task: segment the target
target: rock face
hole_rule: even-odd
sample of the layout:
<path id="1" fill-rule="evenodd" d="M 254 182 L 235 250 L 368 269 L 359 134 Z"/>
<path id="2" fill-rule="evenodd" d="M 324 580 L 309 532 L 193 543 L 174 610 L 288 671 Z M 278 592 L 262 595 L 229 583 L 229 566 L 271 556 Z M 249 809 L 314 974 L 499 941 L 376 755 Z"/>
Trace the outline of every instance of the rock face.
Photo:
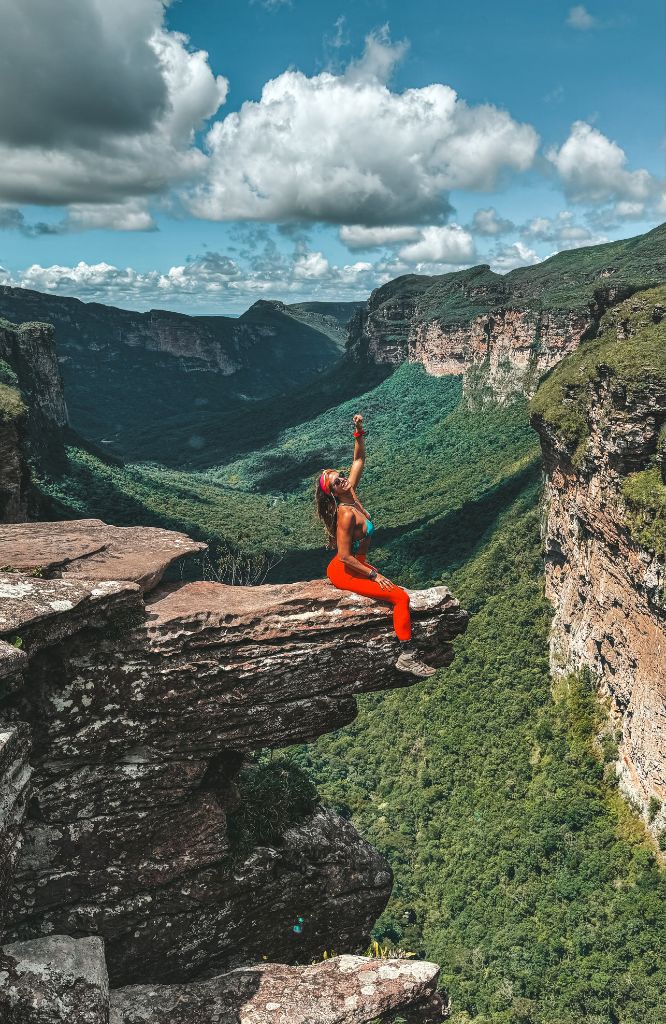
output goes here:
<path id="1" fill-rule="evenodd" d="M 6 945 L 0 952 L 0 1018 L 4 1024 L 107 1024 L 109 1015 L 109 988 L 102 940 L 94 937 L 75 939 L 65 936 L 53 936 L 28 942 Z"/>
<path id="2" fill-rule="evenodd" d="M 17 326 L 0 321 L 0 522 L 22 522 L 37 506 L 31 483 L 30 465 L 41 470 L 62 455 L 62 431 L 68 422 L 62 383 L 57 362 L 52 328 L 44 324 L 28 323 Z"/>
<path id="3" fill-rule="evenodd" d="M 641 806 L 650 827 L 657 834 L 666 824 L 663 806 L 666 801 L 666 581 L 663 556 L 636 541 L 624 491 L 625 482 L 660 459 L 660 433 L 666 420 L 666 332 L 663 328 L 664 300 L 649 292 L 617 307 L 605 323 L 608 341 L 572 370 L 561 364 L 566 378 L 551 400 L 553 413 L 546 411 L 542 402 L 533 420 L 541 439 L 545 463 L 547 517 L 545 525 L 546 592 L 555 609 L 551 638 L 551 664 L 557 674 L 587 666 L 594 674 L 604 695 L 609 698 L 612 718 L 621 737 L 618 769 L 624 790 Z M 580 408 L 585 424 L 582 437 L 571 438 L 556 417 L 566 414 L 567 405 Z M 662 363 L 649 364 L 648 352 L 655 351 Z M 557 375 L 548 386 L 556 387 Z"/>
<path id="4" fill-rule="evenodd" d="M 0 315 L 13 322 L 44 321 L 55 329 L 58 363 L 65 382 L 72 427 L 92 442 L 111 444 L 115 453 L 136 460 L 144 429 L 154 434 L 155 421 L 168 430 L 168 419 L 177 414 L 181 432 L 189 429 L 192 434 L 222 402 L 273 396 L 305 382 L 340 359 L 343 348 L 340 335 L 353 307 L 349 304 L 317 304 L 319 311 L 275 303 L 260 301 L 240 316 L 189 316 L 159 309 L 143 313 L 28 290 L 0 286 Z M 183 428 L 183 415 L 192 422 Z"/>
<path id="5" fill-rule="evenodd" d="M 110 1024 L 257 1024 L 364 1024 L 382 1015 L 418 1003 L 425 1004 L 434 994 L 438 971 L 435 964 L 405 960 L 374 960 L 353 956 L 341 956 L 307 967 L 290 967 L 278 964 L 261 964 L 239 969 L 208 981 L 179 986 L 133 986 L 112 991 Z"/>
<path id="6" fill-rule="evenodd" d="M 495 274 L 486 265 L 435 277 L 412 275 L 399 278 L 374 291 L 365 307 L 357 313 L 350 325 L 348 348 L 351 359 L 396 365 L 405 361 L 420 362 L 433 375 L 465 375 L 466 388 L 476 401 L 482 392 L 500 402 L 534 392 L 539 377 L 578 346 L 582 338 L 592 333 L 605 309 L 639 289 L 662 281 L 666 275 L 665 229 L 663 225 L 643 237 L 571 252 L 564 252 L 536 266 L 517 269 L 506 275 Z M 483 368 L 483 381 L 468 376 L 473 368 Z"/>
<path id="7" fill-rule="evenodd" d="M 228 818 L 244 798 L 236 783 L 246 752 L 307 740 L 351 721 L 356 713 L 355 693 L 414 683 L 392 667 L 398 653 L 388 607 L 336 590 L 327 581 L 247 588 L 208 583 L 157 584 L 166 562 L 199 547 L 183 536 L 159 530 L 116 529 L 94 522 L 4 527 L 2 561 L 14 571 L 0 574 L 0 635 L 21 648 L 6 645 L 0 717 L 30 724 L 32 735 L 32 796 L 5 917 L 5 941 L 27 940 L 45 934 L 98 935 L 104 938 L 112 983 L 183 981 L 262 957 L 300 962 L 334 948 L 359 949 L 391 892 L 389 865 L 344 820 L 320 807 L 287 829 L 278 843 L 240 852 L 229 839 Z M 451 639 L 466 628 L 467 615 L 444 587 L 413 593 L 414 637 L 429 662 L 443 667 L 452 659 Z M 40 543 L 42 576 L 29 575 Z"/>

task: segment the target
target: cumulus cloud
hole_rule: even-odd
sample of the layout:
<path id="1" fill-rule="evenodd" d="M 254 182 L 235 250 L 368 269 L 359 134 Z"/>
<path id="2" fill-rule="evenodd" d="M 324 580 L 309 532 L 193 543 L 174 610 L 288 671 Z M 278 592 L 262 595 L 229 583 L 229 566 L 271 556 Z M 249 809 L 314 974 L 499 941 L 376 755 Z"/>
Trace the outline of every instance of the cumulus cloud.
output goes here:
<path id="1" fill-rule="evenodd" d="M 541 258 L 535 251 L 520 241 L 516 241 L 512 244 L 500 247 L 493 253 L 489 261 L 492 269 L 499 273 L 504 273 L 522 266 L 533 265 L 540 262 Z"/>
<path id="2" fill-rule="evenodd" d="M 570 8 L 566 21 L 568 26 L 578 30 L 589 30 L 597 25 L 597 19 L 590 14 L 584 5 L 576 5 Z"/>
<path id="3" fill-rule="evenodd" d="M 378 282 L 377 268 L 368 262 L 361 261 L 343 265 L 332 265 L 321 252 L 295 252 L 290 255 L 281 252 L 273 263 L 248 266 L 218 252 L 207 252 L 181 265 L 172 266 L 167 271 L 151 270 L 142 272 L 130 267 L 121 268 L 103 261 L 93 265 L 83 261 L 71 266 L 56 264 L 46 267 L 35 263 L 16 275 L 0 268 L 0 279 L 3 283 L 50 293 L 76 296 L 88 301 L 97 301 L 140 309 L 153 306 L 217 309 L 221 311 L 245 308 L 259 297 L 291 299 L 308 298 L 365 298 Z"/>
<path id="4" fill-rule="evenodd" d="M 468 264 L 475 258 L 475 248 L 473 239 L 470 233 L 458 225 L 449 226 L 429 226 L 424 228 L 419 239 L 402 247 L 397 255 L 406 261 L 418 264 L 435 264 L 439 263 L 450 264 Z"/>
<path id="5" fill-rule="evenodd" d="M 215 220 L 317 221 L 371 227 L 438 222 L 445 204 L 445 193 L 452 188 L 483 190 L 495 187 L 506 171 L 526 171 L 534 160 L 539 138 L 531 125 L 517 123 L 507 112 L 491 105 L 468 106 L 448 85 L 434 84 L 397 93 L 386 82 L 405 46 L 391 43 L 385 32 L 368 36 L 364 55 L 339 75 L 327 71 L 311 77 L 292 69 L 265 84 L 259 102 L 245 102 L 239 110 L 214 123 L 206 137 L 210 161 L 205 183 L 190 191 L 187 202 L 194 215 Z"/>
<path id="6" fill-rule="evenodd" d="M 515 225 L 512 221 L 500 217 L 497 210 L 493 207 L 476 210 L 474 215 L 471 227 L 473 231 L 480 235 L 485 236 L 496 237 L 509 232 L 515 230 Z"/>
<path id="7" fill-rule="evenodd" d="M 339 235 L 340 239 L 350 250 L 392 246 L 406 242 L 417 241 L 421 236 L 421 229 L 417 226 L 405 225 L 370 227 L 366 227 L 362 225 L 344 225 L 340 228 Z"/>
<path id="8" fill-rule="evenodd" d="M 594 203 L 625 200 L 632 202 L 643 202 L 657 195 L 664 187 L 646 169 L 631 171 L 626 169 L 627 156 L 619 145 L 585 122 L 577 121 L 572 126 L 569 136 L 559 149 L 553 147 L 545 154 L 559 175 L 567 195 L 572 202 L 590 202 Z"/>
<path id="9" fill-rule="evenodd" d="M 6 202 L 54 204 L 81 203 L 109 204 L 153 195 L 204 170 L 207 158 L 195 143 L 195 133 L 226 99 L 227 81 L 212 74 L 205 51 L 191 51 L 186 36 L 166 30 L 162 0 L 60 0 L 56 5 L 50 0 L 0 0 L 3 29 L 0 45 L 0 198 Z"/>
<path id="10" fill-rule="evenodd" d="M 560 211 L 555 218 L 541 217 L 536 217 L 522 225 L 520 232 L 524 239 L 533 242 L 543 242 L 553 244 L 557 251 L 598 244 L 608 240 L 606 236 L 592 231 L 589 227 L 576 223 L 572 211 Z"/>

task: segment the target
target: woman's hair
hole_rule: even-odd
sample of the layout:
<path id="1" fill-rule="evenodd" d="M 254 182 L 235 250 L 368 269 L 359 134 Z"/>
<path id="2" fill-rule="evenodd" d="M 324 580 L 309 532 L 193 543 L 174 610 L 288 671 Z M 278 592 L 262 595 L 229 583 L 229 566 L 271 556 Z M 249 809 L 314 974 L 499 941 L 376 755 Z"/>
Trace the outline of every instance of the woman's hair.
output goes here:
<path id="1" fill-rule="evenodd" d="M 315 498 L 316 514 L 323 524 L 326 537 L 326 547 L 333 550 L 337 545 L 337 503 L 333 495 L 324 491 L 321 485 L 320 475 L 318 473 L 315 484 Z M 321 475 L 325 476 L 332 470 L 323 470 Z"/>

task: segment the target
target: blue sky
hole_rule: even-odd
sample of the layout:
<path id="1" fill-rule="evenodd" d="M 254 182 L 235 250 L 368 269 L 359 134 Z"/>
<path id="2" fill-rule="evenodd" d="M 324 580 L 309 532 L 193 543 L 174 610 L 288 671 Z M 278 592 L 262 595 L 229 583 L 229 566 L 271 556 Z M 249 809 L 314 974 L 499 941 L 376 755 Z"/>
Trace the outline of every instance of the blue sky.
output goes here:
<path id="1" fill-rule="evenodd" d="M 166 6 L 154 0 L 65 0 L 25 0 L 4 18 L 0 79 L 6 110 L 0 114 L 0 259 L 3 281 L 140 309 L 158 306 L 191 312 L 238 313 L 258 298 L 353 299 L 403 272 L 440 273 L 487 261 L 499 272 L 540 260 L 558 250 L 640 233 L 665 219 L 664 6 L 654 0 L 596 3 L 475 2 L 358 0 L 353 4 L 306 0 L 178 0 Z"/>

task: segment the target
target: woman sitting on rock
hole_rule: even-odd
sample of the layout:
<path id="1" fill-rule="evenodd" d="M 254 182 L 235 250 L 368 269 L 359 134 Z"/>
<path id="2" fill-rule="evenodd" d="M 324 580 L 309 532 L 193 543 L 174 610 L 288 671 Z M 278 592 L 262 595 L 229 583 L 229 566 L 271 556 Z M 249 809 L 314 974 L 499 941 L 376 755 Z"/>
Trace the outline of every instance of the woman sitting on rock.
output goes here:
<path id="1" fill-rule="evenodd" d="M 363 472 L 366 456 L 362 415 L 358 414 L 353 417 L 354 431 L 354 450 L 353 463 L 348 477 L 344 472 L 331 469 L 323 470 L 316 481 L 316 510 L 325 527 L 328 547 L 338 549 L 327 569 L 327 577 L 335 587 L 389 602 L 393 605 L 393 621 L 395 632 L 402 645 L 402 650 L 395 664 L 398 670 L 422 677 L 431 676 L 436 670 L 418 659 L 411 641 L 411 623 L 408 593 L 382 575 L 367 560 L 367 551 L 374 524 L 358 497 L 355 490 Z"/>

